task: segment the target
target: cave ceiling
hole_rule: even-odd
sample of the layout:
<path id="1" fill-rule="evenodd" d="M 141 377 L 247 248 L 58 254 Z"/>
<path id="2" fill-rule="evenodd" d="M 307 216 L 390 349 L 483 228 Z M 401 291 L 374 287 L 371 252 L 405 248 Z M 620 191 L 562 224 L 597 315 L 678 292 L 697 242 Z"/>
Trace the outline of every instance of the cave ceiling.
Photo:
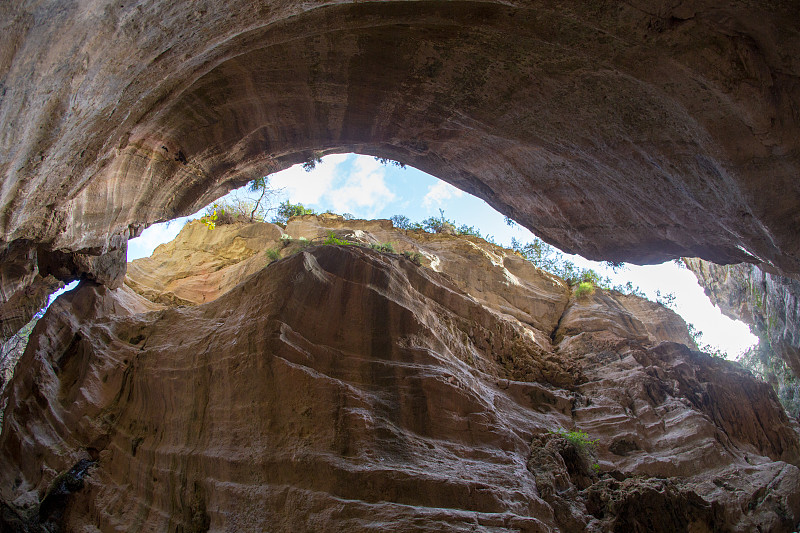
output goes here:
<path id="1" fill-rule="evenodd" d="M 324 154 L 352 152 L 391 158 L 417 167 L 483 199 L 561 249 L 595 259 L 649 263 L 691 255 L 720 263 L 751 262 L 782 275 L 799 276 L 800 169 L 800 7 L 793 2 L 673 3 L 543 2 L 327 2 L 186 0 L 173 2 L 84 0 L 68 3 L 54 0 L 34 3 L 8 2 L 0 6 L 0 176 L 0 247 L 3 251 L 2 296 L 6 302 L 26 287 L 44 264 L 68 256 L 60 279 L 89 275 L 95 279 L 118 280 L 126 240 L 152 223 L 186 215 L 250 180 Z"/>

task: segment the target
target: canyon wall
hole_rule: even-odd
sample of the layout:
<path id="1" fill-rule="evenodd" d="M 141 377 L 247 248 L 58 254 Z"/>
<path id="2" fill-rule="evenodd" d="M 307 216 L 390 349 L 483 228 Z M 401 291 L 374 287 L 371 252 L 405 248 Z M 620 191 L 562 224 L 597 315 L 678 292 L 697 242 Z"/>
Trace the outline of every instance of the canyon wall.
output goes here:
<path id="1" fill-rule="evenodd" d="M 683 322 L 672 310 L 640 298 L 599 290 L 577 298 L 563 281 L 480 239 L 397 230 L 388 222 L 308 216 L 292 220 L 284 230 L 271 225 L 186 226 L 176 241 L 131 264 L 126 284 L 116 290 L 88 281 L 58 299 L 39 322 L 4 397 L 8 402 L 0 442 L 0 525 L 19 531 L 481 531 L 569 532 L 576 531 L 793 531 L 800 520 L 800 447 L 797 424 L 787 419 L 772 390 L 732 363 L 697 352 Z M 362 246 L 318 245 L 331 234 Z M 373 251 L 368 245 L 389 243 L 405 254 Z"/>
<path id="2" fill-rule="evenodd" d="M 696 275 L 707 296 L 729 317 L 747 323 L 752 331 L 759 339 L 758 346 L 743 355 L 741 361 L 771 384 L 789 413 L 800 419 L 800 327 L 800 282 L 794 279 L 764 272 L 754 265 L 739 264 L 722 266 L 694 258 L 685 260 L 686 264 Z"/>
<path id="3" fill-rule="evenodd" d="M 689 268 L 695 273 L 709 298 L 729 317 L 749 324 L 754 332 L 763 342 L 767 343 L 776 356 L 784 360 L 792 369 L 795 374 L 800 376 L 800 299 L 800 281 L 764 272 L 754 265 L 718 265 L 694 258 L 685 260 Z"/>
<path id="4" fill-rule="evenodd" d="M 591 258 L 649 263 L 685 255 L 721 263 L 750 262 L 795 278 L 800 274 L 800 247 L 795 232 L 800 223 L 800 116 L 799 7 L 795 2 L 648 2 L 633 4 L 577 1 L 437 2 L 334 2 L 178 0 L 166 3 L 149 0 L 47 0 L 39 2 L 4 2 L 0 7 L 0 310 L 4 334 L 24 324 L 37 307 L 22 294 L 51 271 L 61 281 L 85 277 L 116 286 L 124 273 L 124 242 L 151 223 L 190 213 L 247 181 L 329 153 L 357 152 L 401 160 L 478 196 L 559 248 Z"/>

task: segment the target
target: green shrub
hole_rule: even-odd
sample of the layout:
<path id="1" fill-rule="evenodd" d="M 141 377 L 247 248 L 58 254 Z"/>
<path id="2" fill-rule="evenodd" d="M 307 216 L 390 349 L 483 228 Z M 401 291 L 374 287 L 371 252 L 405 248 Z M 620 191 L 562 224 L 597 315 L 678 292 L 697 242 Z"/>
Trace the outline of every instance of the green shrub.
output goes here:
<path id="1" fill-rule="evenodd" d="M 315 214 L 314 210 L 303 206 L 303 204 L 293 204 L 286 200 L 280 204 L 277 211 L 277 215 L 273 218 L 272 222 L 280 225 L 285 226 L 289 219 L 295 216 L 300 216 L 310 214 Z"/>
<path id="2" fill-rule="evenodd" d="M 208 212 L 201 217 L 200 220 L 204 225 L 206 225 L 209 230 L 215 229 L 218 216 L 216 209 L 215 209 L 210 212 Z"/>
<path id="3" fill-rule="evenodd" d="M 269 259 L 268 264 L 269 264 L 278 260 L 281 258 L 280 252 L 274 249 L 267 249 L 266 252 L 267 258 Z"/>
<path id="4" fill-rule="evenodd" d="M 395 249 L 391 243 L 377 243 L 372 245 L 371 243 L 370 248 L 377 251 L 385 253 L 396 253 Z"/>
<path id="5" fill-rule="evenodd" d="M 411 225 L 410 221 L 407 216 L 401 215 L 393 215 L 390 220 L 395 228 L 402 229 L 410 229 Z"/>
<path id="6" fill-rule="evenodd" d="M 318 163 L 322 163 L 322 152 L 314 151 L 309 155 L 303 163 L 302 167 L 306 172 L 310 172 L 315 169 L 315 168 Z"/>
<path id="7" fill-rule="evenodd" d="M 444 217 L 443 210 L 440 209 L 440 217 L 430 217 L 422 221 L 422 226 L 424 230 L 430 233 L 443 233 L 456 234 L 456 227 L 454 222 L 448 220 Z"/>
<path id="8" fill-rule="evenodd" d="M 210 229 L 215 229 L 216 226 L 230 224 L 241 221 L 249 221 L 249 217 L 247 213 L 247 206 L 240 204 L 224 202 L 215 202 L 206 209 L 205 213 L 199 220 Z"/>
<path id="9" fill-rule="evenodd" d="M 390 164 L 391 165 L 398 167 L 402 169 L 405 169 L 405 164 L 402 163 L 398 161 L 386 158 L 378 157 L 374 157 L 374 159 L 384 165 Z"/>
<path id="10" fill-rule="evenodd" d="M 404 251 L 402 254 L 403 256 L 418 266 L 422 266 L 422 259 L 423 255 L 419 252 Z"/>
<path id="11" fill-rule="evenodd" d="M 589 281 L 581 281 L 573 290 L 573 295 L 577 298 L 582 298 L 590 295 L 594 293 L 595 287 L 593 283 Z"/>
<path id="12" fill-rule="evenodd" d="M 561 436 L 576 447 L 580 451 L 586 451 L 595 447 L 598 439 L 589 439 L 588 434 L 582 431 L 567 431 L 562 428 L 556 431 L 549 431 L 552 433 Z"/>
<path id="13" fill-rule="evenodd" d="M 357 243 L 341 239 L 339 239 L 333 232 L 329 232 L 327 239 L 322 243 L 325 245 L 334 245 L 351 246 L 359 244 Z"/>
<path id="14" fill-rule="evenodd" d="M 462 224 L 456 229 L 456 233 L 460 235 L 464 235 L 471 236 L 479 238 L 482 238 L 482 235 L 479 229 L 473 226 L 467 226 L 466 224 Z"/>

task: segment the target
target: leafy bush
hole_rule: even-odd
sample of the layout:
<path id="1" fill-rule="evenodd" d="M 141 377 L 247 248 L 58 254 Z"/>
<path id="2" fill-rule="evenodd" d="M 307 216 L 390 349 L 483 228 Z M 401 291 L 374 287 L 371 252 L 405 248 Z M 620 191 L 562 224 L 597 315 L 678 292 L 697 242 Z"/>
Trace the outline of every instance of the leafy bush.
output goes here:
<path id="1" fill-rule="evenodd" d="M 624 262 L 610 261 L 604 261 L 603 264 L 607 267 L 612 269 L 614 273 L 616 273 L 621 270 L 626 270 L 627 268 L 626 264 Z"/>
<path id="2" fill-rule="evenodd" d="M 660 290 L 656 290 L 656 302 L 666 308 L 675 309 L 676 303 L 676 297 L 674 293 L 666 293 L 662 294 Z"/>
<path id="3" fill-rule="evenodd" d="M 267 249 L 266 252 L 267 258 L 269 259 L 268 264 L 269 264 L 278 260 L 281 258 L 280 252 L 274 249 Z"/>
<path id="4" fill-rule="evenodd" d="M 422 221 L 422 226 L 424 230 L 430 233 L 448 233 L 455 234 L 456 230 L 455 225 L 451 222 L 447 220 L 443 216 L 440 218 L 430 217 Z"/>
<path id="5" fill-rule="evenodd" d="M 589 439 L 588 434 L 582 431 L 567 431 L 562 428 L 556 431 L 551 431 L 549 432 L 563 437 L 580 451 L 586 451 L 590 449 L 594 449 L 598 439 Z"/>
<path id="6" fill-rule="evenodd" d="M 394 227 L 400 229 L 410 229 L 411 223 L 407 216 L 401 215 L 393 215 L 390 219 Z"/>
<path id="7" fill-rule="evenodd" d="M 473 236 L 478 238 L 482 237 L 481 233 L 478 229 L 473 226 L 467 226 L 466 224 L 462 224 L 456 229 L 456 233 L 460 235 L 464 235 Z"/>
<path id="8" fill-rule="evenodd" d="M 621 293 L 626 294 L 638 296 L 644 299 L 646 296 L 639 286 L 634 286 L 632 282 L 628 280 L 624 285 L 618 284 L 611 287 L 612 290 L 615 290 Z"/>
<path id="9" fill-rule="evenodd" d="M 377 243 L 372 245 L 371 243 L 370 248 L 377 251 L 385 253 L 396 253 L 395 249 L 391 243 Z"/>
<path id="10" fill-rule="evenodd" d="M 247 206 L 245 206 L 231 202 L 216 202 L 207 208 L 205 213 L 200 219 L 209 229 L 213 229 L 219 225 L 232 224 L 236 222 L 249 220 L 249 216 Z"/>
<path id="11" fill-rule="evenodd" d="M 311 214 L 315 214 L 314 210 L 303 206 L 303 204 L 293 204 L 286 200 L 280 204 L 277 211 L 277 215 L 273 218 L 272 222 L 284 226 L 286 225 L 289 219 L 295 216 L 299 216 Z"/>
<path id="12" fill-rule="evenodd" d="M 402 169 L 405 169 L 405 164 L 402 163 L 398 161 L 386 158 L 376 157 L 374 157 L 374 159 L 384 165 L 390 164 L 390 165 L 398 167 Z"/>
<path id="13" fill-rule="evenodd" d="M 302 167 L 306 172 L 310 172 L 315 169 L 315 168 L 318 163 L 322 163 L 322 153 L 316 151 L 311 153 L 307 159 L 303 162 Z"/>
<path id="14" fill-rule="evenodd" d="M 268 181 L 269 176 L 255 179 L 249 183 L 248 190 L 252 193 L 259 193 L 258 197 L 247 197 L 243 198 L 238 196 L 228 197 L 223 201 L 218 201 L 207 207 L 200 221 L 210 229 L 214 229 L 217 225 L 230 224 L 238 222 L 247 222 L 264 221 L 269 210 L 264 207 L 268 199 L 276 195 L 279 191 L 269 186 Z"/>
<path id="15" fill-rule="evenodd" d="M 593 283 L 589 281 L 583 281 L 578 283 L 577 287 L 573 291 L 573 295 L 577 298 L 583 298 L 589 296 L 595 292 L 595 287 Z"/>
<path id="16" fill-rule="evenodd" d="M 332 232 L 330 232 L 327 237 L 323 243 L 325 245 L 334 245 L 349 246 L 358 245 L 358 243 L 353 242 L 341 239 L 340 239 Z"/>
<path id="17" fill-rule="evenodd" d="M 420 252 L 416 252 L 404 251 L 402 255 L 418 266 L 421 266 L 422 262 L 422 258 L 423 256 Z"/>
<path id="18" fill-rule="evenodd" d="M 625 284 L 612 285 L 610 278 L 603 278 L 595 271 L 591 269 L 583 269 L 578 267 L 572 262 L 568 260 L 555 248 L 538 238 L 524 245 L 512 238 L 511 247 L 519 254 L 539 268 L 556 275 L 565 281 L 571 286 L 583 282 L 590 282 L 596 287 L 608 290 L 614 290 L 624 294 L 636 295 L 644 298 L 645 294 L 640 287 L 634 285 L 630 281 Z"/>
<path id="19" fill-rule="evenodd" d="M 216 222 L 218 218 L 217 210 L 215 209 L 210 212 L 206 212 L 200 219 L 201 223 L 203 223 L 209 230 L 213 230 L 216 226 Z"/>
<path id="20" fill-rule="evenodd" d="M 687 328 L 688 332 L 698 347 L 698 350 L 715 357 L 727 359 L 728 357 L 726 352 L 719 348 L 702 342 L 703 332 L 699 330 L 691 323 L 687 323 Z"/>

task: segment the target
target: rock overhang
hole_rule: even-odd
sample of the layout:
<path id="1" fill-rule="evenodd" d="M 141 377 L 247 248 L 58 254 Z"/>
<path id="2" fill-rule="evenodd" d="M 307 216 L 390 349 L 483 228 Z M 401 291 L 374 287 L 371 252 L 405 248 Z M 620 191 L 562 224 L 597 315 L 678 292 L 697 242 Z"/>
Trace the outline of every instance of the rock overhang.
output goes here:
<path id="1" fill-rule="evenodd" d="M 647 263 L 679 256 L 697 256 L 721 263 L 748 261 L 791 276 L 800 273 L 798 241 L 800 145 L 796 104 L 800 100 L 799 67 L 792 53 L 800 47 L 798 7 L 776 5 L 676 8 L 654 3 L 645 7 L 481 2 L 385 2 L 318 4 L 228 2 L 119 3 L 87 0 L 67 8 L 56 2 L 5 7 L 11 30 L 0 43 L 3 92 L 0 111 L 6 133 L 2 139 L 2 246 L 28 241 L 41 249 L 103 255 L 150 223 L 188 213 L 250 179 L 327 153 L 354 152 L 392 158 L 418 167 L 484 199 L 562 249 L 589 257 Z"/>

